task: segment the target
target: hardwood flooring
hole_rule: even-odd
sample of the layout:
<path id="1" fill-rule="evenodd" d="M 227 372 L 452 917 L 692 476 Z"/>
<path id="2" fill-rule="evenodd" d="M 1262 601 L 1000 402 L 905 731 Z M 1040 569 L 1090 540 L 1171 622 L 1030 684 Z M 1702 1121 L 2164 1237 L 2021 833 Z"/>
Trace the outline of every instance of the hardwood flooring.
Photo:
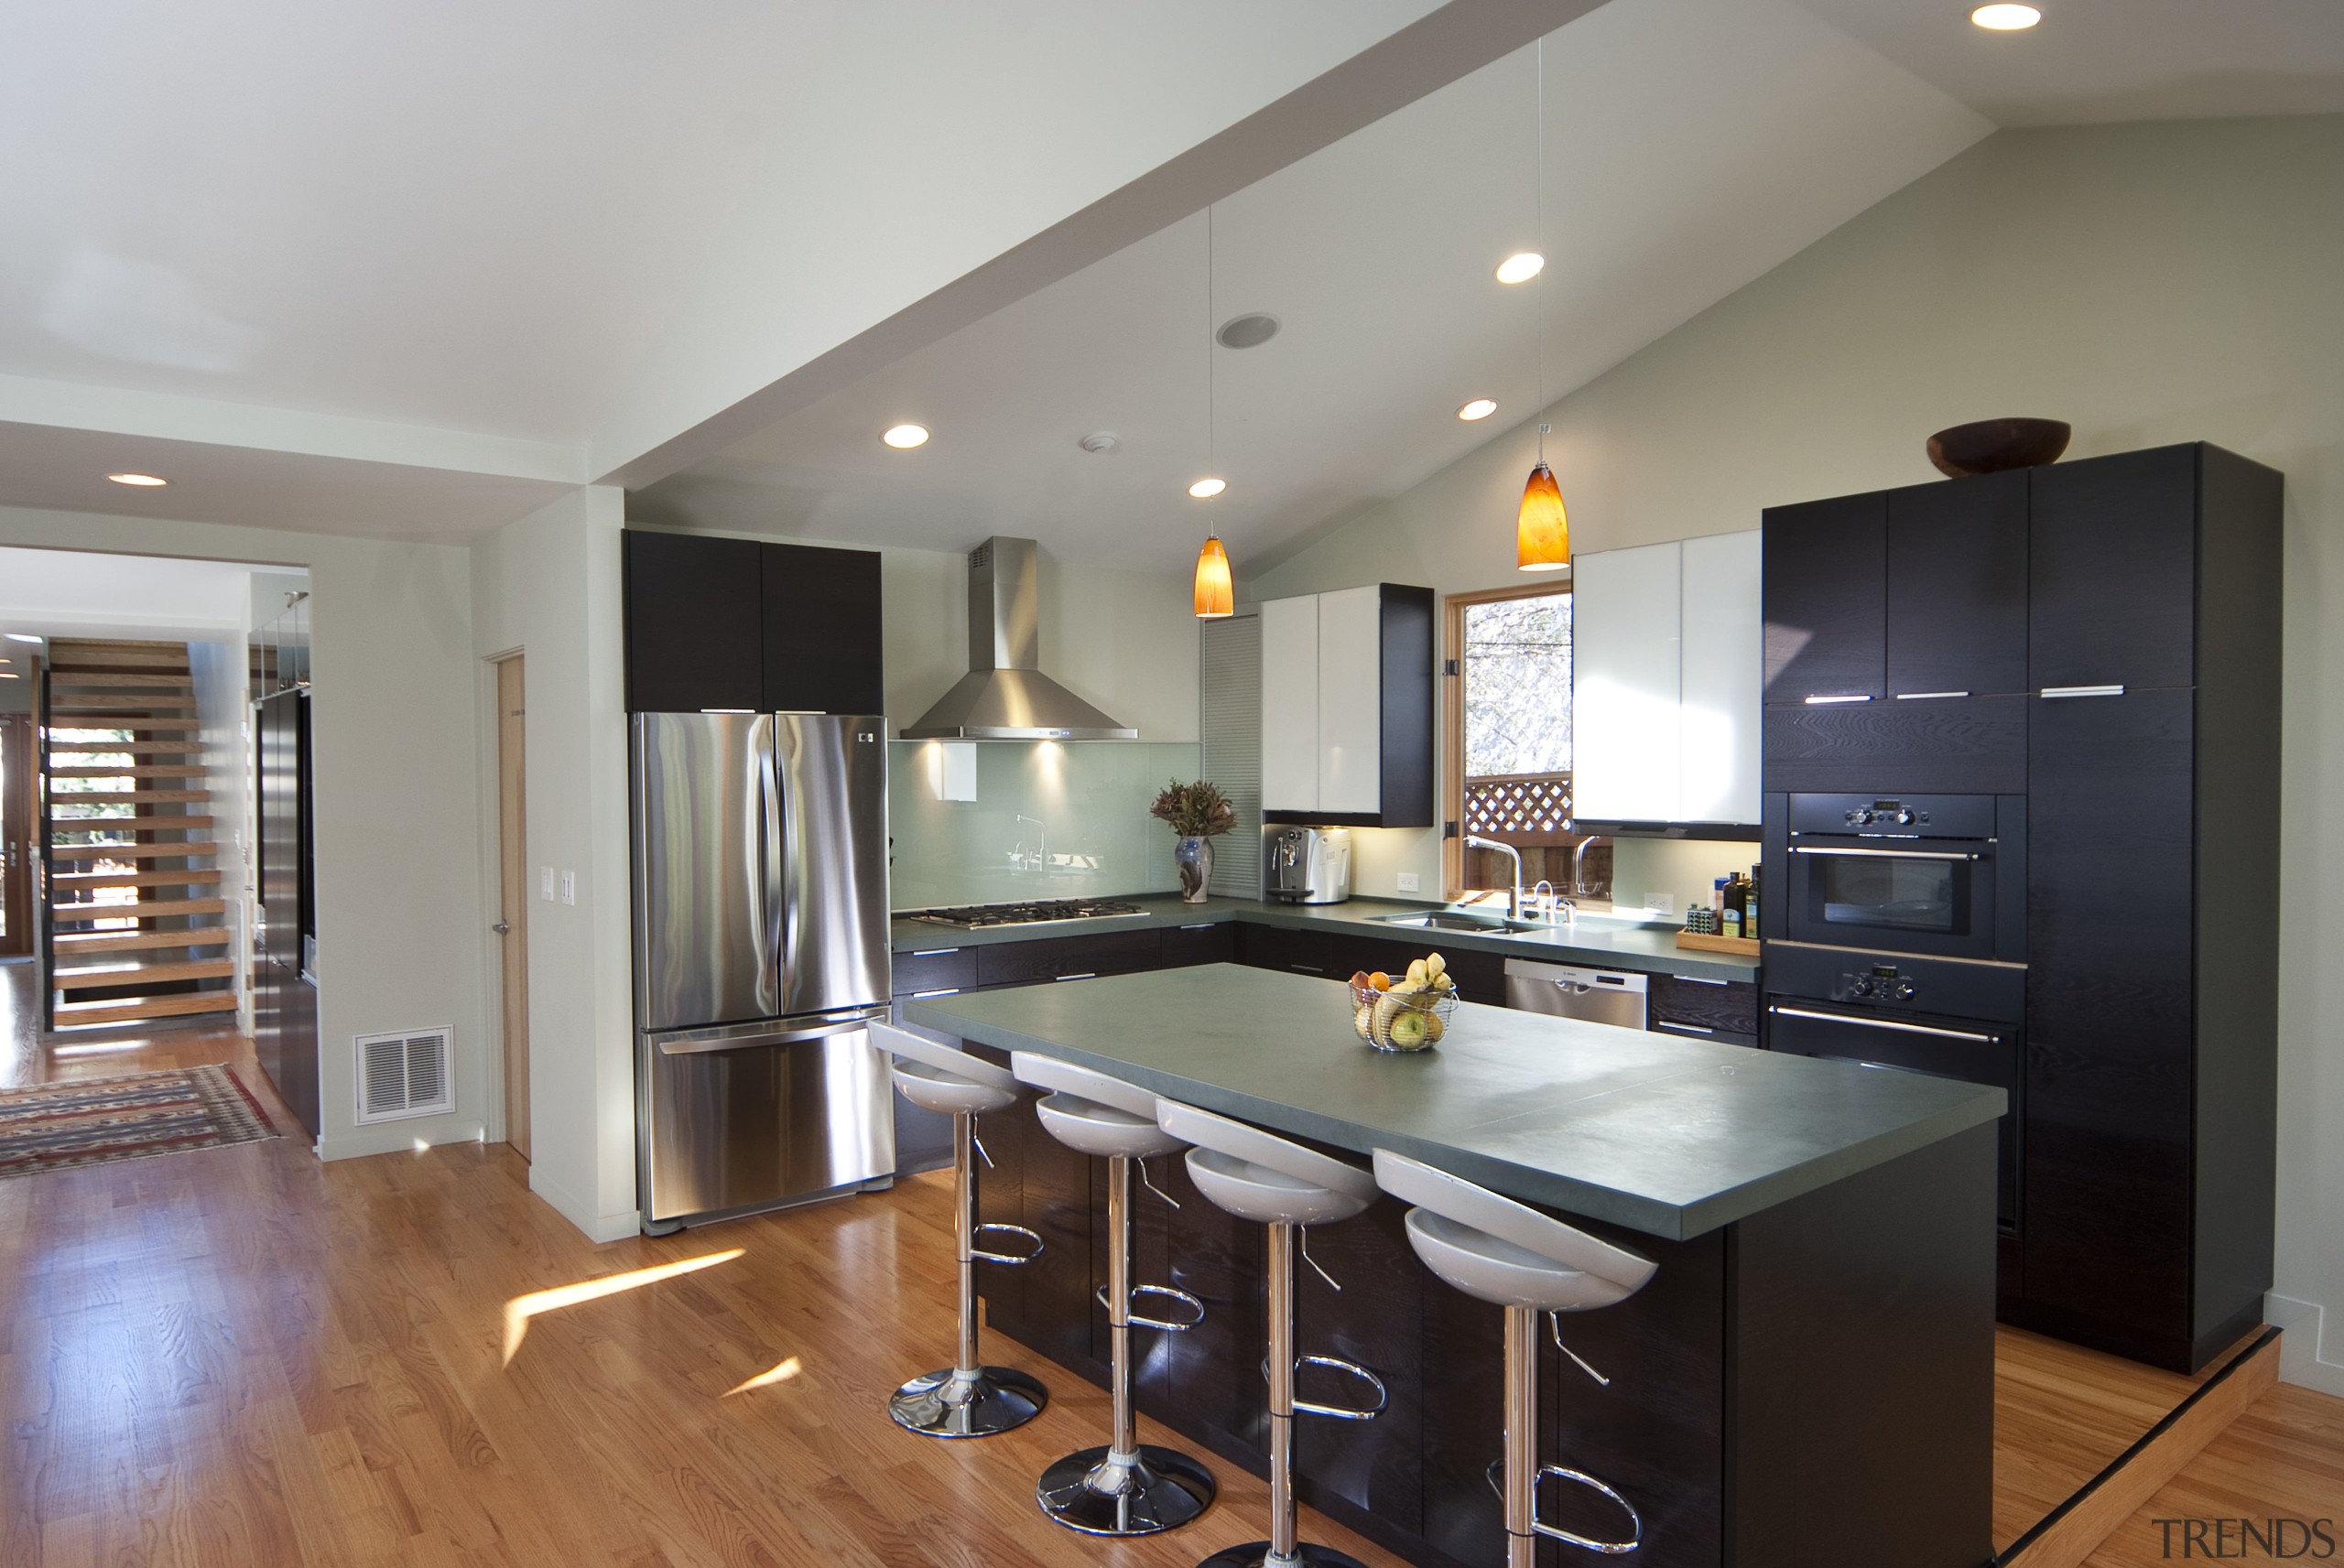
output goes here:
<path id="1" fill-rule="evenodd" d="M 950 1356 L 949 1179 L 924 1175 L 885 1195 L 594 1248 L 526 1191 L 526 1165 L 504 1146 L 463 1145 L 320 1166 L 296 1137 L 0 1183 L 0 1568 L 93 1564 L 451 1564 L 572 1568 L 795 1564 L 1187 1568 L 1210 1551 L 1264 1533 L 1262 1483 L 1216 1462 L 1222 1499 L 1199 1524 L 1164 1538 L 1111 1544 L 1052 1528 L 1034 1511 L 1032 1480 L 1048 1460 L 1101 1439 L 1108 1415 L 1101 1391 L 993 1336 L 988 1356 L 1036 1371 L 1053 1390 L 1051 1409 L 1018 1433 L 960 1444 L 910 1437 L 887 1423 L 881 1402 L 897 1381 Z M 2160 1561 L 2154 1519 L 2182 1514 L 2333 1516 L 2344 1494 L 2344 1402 L 2284 1388 L 2254 1405 L 2089 1561 L 2097 1568 Z M 1998 1489 L 2044 1494 L 2155 1419 L 2129 1364 L 2062 1359 L 2067 1347 L 2006 1336 L 2018 1351 L 2005 1375 Z M 226 1059 L 288 1128 L 241 1037 L 214 1025 L 42 1047 L 18 1013 L 0 1026 L 0 1083 L 33 1081 Z M 1384 1568 L 1394 1557 L 1308 1515 L 1305 1533 Z M 10 998 L 30 988 L 0 965 Z"/>

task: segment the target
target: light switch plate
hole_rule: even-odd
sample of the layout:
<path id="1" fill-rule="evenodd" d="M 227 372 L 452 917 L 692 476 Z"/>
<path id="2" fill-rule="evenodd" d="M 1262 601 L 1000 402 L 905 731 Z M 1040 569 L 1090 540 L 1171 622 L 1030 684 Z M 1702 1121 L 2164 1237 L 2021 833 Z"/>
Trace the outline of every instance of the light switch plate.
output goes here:
<path id="1" fill-rule="evenodd" d="M 1658 892 L 1646 895 L 1645 907 L 1649 913 L 1671 916 L 1675 912 L 1675 901 L 1672 893 Z"/>
<path id="2" fill-rule="evenodd" d="M 1415 872 L 1398 872 L 1396 878 L 1397 891 L 1401 892 L 1418 892 L 1421 885 L 1419 874 Z"/>
<path id="3" fill-rule="evenodd" d="M 556 896 L 556 869 L 549 864 L 540 868 L 540 899 L 545 902 L 553 902 Z"/>
<path id="4" fill-rule="evenodd" d="M 560 902 L 566 905 L 576 905 L 576 873 L 572 871 L 564 870 L 560 874 L 559 883 L 560 889 Z"/>

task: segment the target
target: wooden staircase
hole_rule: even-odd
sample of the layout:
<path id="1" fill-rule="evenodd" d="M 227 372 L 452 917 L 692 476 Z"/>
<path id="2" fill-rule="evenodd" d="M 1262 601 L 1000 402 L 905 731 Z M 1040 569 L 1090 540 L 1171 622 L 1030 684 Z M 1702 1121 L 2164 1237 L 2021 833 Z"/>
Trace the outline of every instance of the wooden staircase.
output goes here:
<path id="1" fill-rule="evenodd" d="M 49 1026 L 64 1030 L 227 1012 L 235 1009 L 234 973 L 217 849 L 191 676 L 185 643 L 53 638 L 45 678 L 41 758 L 49 966 Z"/>

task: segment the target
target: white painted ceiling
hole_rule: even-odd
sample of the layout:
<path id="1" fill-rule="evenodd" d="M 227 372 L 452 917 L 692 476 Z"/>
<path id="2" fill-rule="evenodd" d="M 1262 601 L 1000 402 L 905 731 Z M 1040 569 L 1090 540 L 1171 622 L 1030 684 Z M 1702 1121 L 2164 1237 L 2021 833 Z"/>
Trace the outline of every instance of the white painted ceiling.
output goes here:
<path id="1" fill-rule="evenodd" d="M 630 497 L 631 515 L 669 524 L 957 549 L 993 532 L 1030 535 L 1068 557 L 1180 571 L 1210 523 L 1248 570 L 1329 523 L 1405 489 L 1524 418 L 1547 402 L 1586 382 L 1992 130 L 1996 124 L 2099 118 L 2111 103 L 2131 117 L 2344 107 L 2344 3 L 2322 0 L 2043 0 L 2049 17 L 2035 34 L 1991 35 L 1967 23 L 1968 5 L 1883 0 L 1613 0 L 1546 38 L 1545 228 L 1536 219 L 1536 60 L 1525 49 L 1217 204 L 1209 313 L 1205 216 L 1180 222 L 743 438 L 721 454 Z M 1213 430 L 1207 431 L 1209 326 L 1252 309 L 1278 315 L 1285 330 L 1263 348 L 1211 351 Z M 1525 243 L 1553 258 L 1544 278 L 1512 289 L 1491 278 L 1495 261 Z M 895 453 L 875 440 L 882 427 L 908 418 L 936 432 L 926 448 Z M 1185 486 L 1210 469 L 1231 482 L 1218 501 L 1191 502 Z M 1498 399 L 1497 416 L 1468 426 L 1453 411 L 1476 395 Z M 1091 456 L 1076 443 L 1095 429 L 1122 438 L 1113 456 Z M 2132 28 L 2131 16 L 2187 12 L 2187 26 Z M 2299 91 L 2263 96 L 2284 65 Z"/>

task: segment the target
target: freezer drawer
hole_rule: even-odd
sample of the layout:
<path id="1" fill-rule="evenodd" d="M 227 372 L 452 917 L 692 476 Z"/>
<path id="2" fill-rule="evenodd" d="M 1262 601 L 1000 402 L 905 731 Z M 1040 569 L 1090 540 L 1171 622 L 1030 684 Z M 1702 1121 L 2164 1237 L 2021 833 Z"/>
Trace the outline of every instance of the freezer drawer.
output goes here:
<path id="1" fill-rule="evenodd" d="M 660 1222 L 780 1205 L 893 1174 L 895 1165 L 892 1089 L 884 1059 L 859 1024 L 811 1038 L 776 1041 L 772 1035 L 733 1040 L 640 1035 L 644 1127 L 643 1204 L 646 1221 Z"/>

